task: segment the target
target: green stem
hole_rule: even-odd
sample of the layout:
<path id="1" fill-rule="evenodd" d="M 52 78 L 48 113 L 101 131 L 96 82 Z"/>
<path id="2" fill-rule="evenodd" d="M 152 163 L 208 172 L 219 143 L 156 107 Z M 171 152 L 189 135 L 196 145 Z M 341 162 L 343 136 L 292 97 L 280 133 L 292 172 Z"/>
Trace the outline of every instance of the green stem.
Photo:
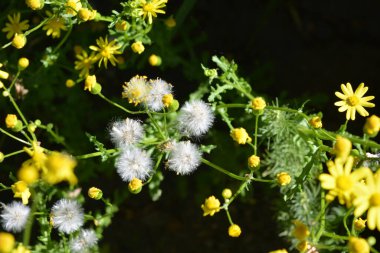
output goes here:
<path id="1" fill-rule="evenodd" d="M 255 125 L 254 140 L 254 155 L 257 155 L 258 143 L 257 144 L 258 127 L 259 115 L 255 115 Z"/>
<path id="2" fill-rule="evenodd" d="M 298 114 L 307 120 L 308 120 L 308 116 L 300 111 L 298 110 L 284 107 L 272 106 L 266 106 L 265 109 L 272 110 L 276 110 L 288 112 L 294 113 Z"/>
<path id="3" fill-rule="evenodd" d="M 8 96 L 12 104 L 18 113 L 22 120 L 25 125 L 28 125 L 27 121 L 23 114 L 19 108 L 17 104 L 13 98 L 11 94 L 11 92 L 10 88 L 5 90 L 9 91 L 8 92 Z M 11 84 L 10 87 L 12 87 L 16 81 L 20 73 L 20 71 L 18 71 Z"/>
<path id="4" fill-rule="evenodd" d="M 232 178 L 243 181 L 247 180 L 247 178 L 245 177 L 239 176 L 226 170 L 215 164 L 203 158 L 201 158 L 201 162 L 227 175 L 231 177 Z"/>
<path id="5" fill-rule="evenodd" d="M 349 209 L 343 218 L 343 223 L 344 227 L 346 230 L 348 236 L 351 236 L 351 232 L 349 228 L 348 229 L 347 220 L 349 216 L 350 216 L 354 209 L 354 207 L 353 207 Z"/>
<path id="6" fill-rule="evenodd" d="M 325 192 L 323 191 L 321 191 L 321 200 L 320 204 L 321 206 L 321 210 L 318 215 L 316 219 L 317 220 L 321 219 L 320 220 L 320 227 L 315 237 L 315 242 L 318 242 L 323 233 L 325 229 L 325 225 L 326 219 L 325 215 L 326 211 L 328 205 L 326 205 L 325 196 Z"/>
<path id="7" fill-rule="evenodd" d="M 221 104 L 217 106 L 216 105 L 216 109 L 223 108 L 246 108 L 247 106 L 247 104 Z"/>
<path id="8" fill-rule="evenodd" d="M 247 178 L 240 186 L 236 193 L 230 198 L 228 203 L 226 203 L 227 209 L 229 205 L 235 200 L 238 195 L 240 195 L 240 194 L 250 181 L 251 180 L 247 180 Z"/>
<path id="9" fill-rule="evenodd" d="M 106 101 L 116 107 L 130 114 L 137 114 L 146 113 L 143 111 L 131 111 L 120 105 L 114 102 L 106 97 L 101 93 L 99 93 L 98 96 L 99 96 Z"/>
<path id="10" fill-rule="evenodd" d="M 163 139 L 164 140 L 168 139 L 167 138 L 163 132 L 162 131 L 162 130 L 157 123 L 157 122 L 154 118 L 149 111 L 146 111 L 147 114 L 151 120 L 153 125 L 159 133 Z"/>
<path id="11" fill-rule="evenodd" d="M 158 167 L 160 164 L 164 154 L 162 154 L 164 153 L 160 154 L 157 160 L 154 168 L 153 171 L 156 172 L 156 171 L 158 168 Z M 142 185 L 146 185 L 150 183 L 150 182 L 153 178 L 155 173 L 153 173 L 153 175 Z"/>
<path id="12" fill-rule="evenodd" d="M 71 33 L 73 25 L 71 24 L 69 27 L 69 29 L 65 35 L 65 36 L 60 42 L 54 49 L 52 53 L 53 54 L 58 51 L 61 47 L 66 41 L 69 37 L 69 36 Z"/>
<path id="13" fill-rule="evenodd" d="M 26 248 L 29 244 L 31 235 L 34 219 L 34 213 L 36 213 L 37 205 L 39 196 L 38 195 L 34 190 L 35 189 L 30 188 L 31 192 L 32 199 L 31 214 L 28 219 L 27 221 L 23 235 L 23 244 Z"/>
<path id="14" fill-rule="evenodd" d="M 348 240 L 349 238 L 348 236 L 344 236 L 338 235 L 337 234 L 325 231 L 322 234 L 322 236 L 329 237 L 335 239 Z"/>
<path id="15" fill-rule="evenodd" d="M 22 149 L 22 150 L 15 151 L 11 153 L 9 153 L 5 155 L 4 154 L 4 158 L 5 158 L 9 157 L 22 153 L 26 152 Z"/>
<path id="16" fill-rule="evenodd" d="M 228 207 L 227 205 L 225 209 L 227 217 L 230 224 L 231 225 L 233 225 L 234 224 L 232 220 L 231 216 L 228 209 Z"/>
<path id="17" fill-rule="evenodd" d="M 86 159 L 100 156 L 104 153 L 99 151 L 100 152 L 95 152 L 87 154 L 76 156 L 74 157 L 77 159 Z M 111 154 L 119 151 L 117 150 L 119 149 L 109 149 L 105 151 L 107 154 Z"/>
<path id="18" fill-rule="evenodd" d="M 22 143 L 30 146 L 31 144 L 26 141 L 23 140 L 17 137 L 12 134 L 1 128 L 0 127 L 0 132 L 1 132 L 10 137 Z"/>

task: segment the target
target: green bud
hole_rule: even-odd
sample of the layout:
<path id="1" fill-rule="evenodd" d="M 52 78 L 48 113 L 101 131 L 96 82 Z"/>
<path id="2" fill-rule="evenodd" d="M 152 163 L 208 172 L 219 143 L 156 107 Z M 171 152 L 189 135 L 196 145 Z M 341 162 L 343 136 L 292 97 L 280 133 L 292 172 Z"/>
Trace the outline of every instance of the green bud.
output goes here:
<path id="1" fill-rule="evenodd" d="M 100 93 L 102 89 L 102 86 L 98 83 L 96 83 L 92 88 L 90 92 L 95 95 L 96 95 Z"/>
<path id="2" fill-rule="evenodd" d="M 168 109 L 170 112 L 174 112 L 178 110 L 179 106 L 179 104 L 178 100 L 174 99 L 173 100 L 169 107 L 168 108 Z"/>

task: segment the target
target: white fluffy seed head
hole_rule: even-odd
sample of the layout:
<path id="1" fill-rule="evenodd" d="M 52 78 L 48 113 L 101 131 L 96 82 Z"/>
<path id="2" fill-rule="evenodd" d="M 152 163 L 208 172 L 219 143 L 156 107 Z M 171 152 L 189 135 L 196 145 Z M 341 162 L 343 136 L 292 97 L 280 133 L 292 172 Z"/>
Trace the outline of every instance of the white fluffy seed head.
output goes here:
<path id="1" fill-rule="evenodd" d="M 150 87 L 147 82 L 146 77 L 140 76 L 136 76 L 132 78 L 131 78 L 129 82 L 126 83 L 123 87 L 122 97 L 128 99 L 129 103 L 132 103 L 136 105 L 145 101 L 149 93 L 150 89 Z"/>
<path id="2" fill-rule="evenodd" d="M 152 160 L 147 152 L 136 147 L 130 146 L 124 146 L 121 150 L 121 152 L 117 158 L 115 162 L 115 166 L 119 175 L 121 176 L 122 180 L 126 182 L 130 182 L 133 178 L 137 178 L 144 181 L 147 177 L 148 178 L 152 170 Z"/>
<path id="3" fill-rule="evenodd" d="M 184 175 L 189 174 L 195 170 L 199 166 L 201 162 L 201 152 L 196 145 L 188 141 L 183 141 L 176 143 L 174 143 L 171 151 L 169 155 L 168 164 L 169 169 L 177 173 L 177 174 Z"/>
<path id="4" fill-rule="evenodd" d="M 84 222 L 84 215 L 83 210 L 79 203 L 75 200 L 61 199 L 54 204 L 51 211 L 51 216 L 54 227 L 58 229 L 58 231 L 69 234 L 81 228 Z"/>
<path id="5" fill-rule="evenodd" d="M 187 101 L 184 105 L 180 110 L 178 118 L 178 126 L 180 131 L 184 134 L 191 136 L 198 137 L 206 133 L 212 125 L 214 119 L 214 115 L 210 106 L 201 100 L 196 100 L 192 101 Z"/>
<path id="6" fill-rule="evenodd" d="M 172 92 L 172 85 L 161 79 L 157 78 L 158 79 L 152 80 L 150 82 L 150 89 L 149 93 L 145 102 L 147 107 L 151 110 L 154 111 L 159 111 L 163 109 L 164 105 L 162 99 L 164 95 L 173 93 Z"/>
<path id="7" fill-rule="evenodd" d="M 84 229 L 79 232 L 79 234 L 70 241 L 70 246 L 71 252 L 78 253 L 84 253 L 91 252 L 90 249 L 96 246 L 98 241 L 98 239 L 94 230 L 90 229 Z"/>
<path id="8" fill-rule="evenodd" d="M 1 218 L 1 222 L 3 227 L 6 231 L 19 232 L 23 230 L 28 219 L 30 212 L 30 208 L 17 201 L 15 201 L 7 205 L 3 204 L 2 205 L 3 209 L 0 216 Z"/>
<path id="9" fill-rule="evenodd" d="M 142 124 L 138 121 L 131 119 L 127 118 L 124 120 L 122 120 L 114 122 L 111 126 L 110 131 L 111 140 L 114 144 L 117 147 L 121 147 L 121 146 L 134 144 L 141 140 L 144 134 L 144 130 Z"/>

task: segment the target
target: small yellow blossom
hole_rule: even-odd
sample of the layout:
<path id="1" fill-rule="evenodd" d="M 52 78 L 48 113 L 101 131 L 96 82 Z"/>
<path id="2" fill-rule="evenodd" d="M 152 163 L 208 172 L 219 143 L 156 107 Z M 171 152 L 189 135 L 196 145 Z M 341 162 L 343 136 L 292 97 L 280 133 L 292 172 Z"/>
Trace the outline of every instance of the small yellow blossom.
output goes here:
<path id="1" fill-rule="evenodd" d="M 20 244 L 16 247 L 18 248 L 13 249 L 12 253 L 30 253 L 31 251 L 26 247 L 21 244 Z"/>
<path id="2" fill-rule="evenodd" d="M 363 108 L 366 107 L 370 108 L 375 106 L 375 104 L 368 102 L 376 97 L 372 96 L 362 97 L 368 91 L 368 87 L 366 87 L 363 82 L 359 86 L 354 92 L 350 83 L 345 84 L 347 85 L 342 84 L 341 87 L 343 93 L 339 92 L 335 92 L 335 95 L 339 98 L 343 100 L 341 101 L 335 102 L 334 106 L 335 105 L 341 107 L 337 110 L 340 112 L 348 111 L 346 113 L 346 120 L 355 120 L 356 110 L 361 116 L 365 117 L 370 114 Z"/>
<path id="3" fill-rule="evenodd" d="M 304 240 L 300 242 L 296 245 L 296 249 L 300 252 L 307 252 L 305 251 L 309 248 L 309 244 L 308 241 Z"/>
<path id="4" fill-rule="evenodd" d="M 348 245 L 349 251 L 349 253 L 369 253 L 370 251 L 370 247 L 368 243 L 365 239 L 361 238 L 354 237 L 350 237 Z"/>
<path id="5" fill-rule="evenodd" d="M 176 25 L 176 20 L 172 17 L 174 16 L 171 16 L 164 21 L 165 25 L 169 28 L 174 28 Z"/>
<path id="6" fill-rule="evenodd" d="M 114 55 L 123 53 L 122 52 L 117 50 L 121 48 L 121 45 L 116 44 L 115 40 L 108 42 L 108 37 L 104 38 L 100 37 L 100 38 L 96 40 L 97 46 L 92 45 L 88 48 L 98 53 L 95 56 L 96 61 L 99 61 L 99 68 L 102 62 L 104 62 L 105 69 L 107 66 L 108 60 L 114 67 L 118 61 L 117 60 Z"/>
<path id="7" fill-rule="evenodd" d="M 95 75 L 90 75 L 86 77 L 85 82 L 84 90 L 87 90 L 91 92 L 92 90 L 95 86 L 97 82 L 96 77 Z"/>
<path id="8" fill-rule="evenodd" d="M 14 114 L 8 114 L 6 117 L 5 121 L 7 129 L 8 128 L 15 128 L 18 122 L 18 119 L 16 115 Z"/>
<path id="9" fill-rule="evenodd" d="M 80 8 L 78 12 L 78 16 L 81 20 L 85 21 L 88 21 L 90 19 L 91 15 L 91 11 L 87 8 L 82 8 L 81 9 Z"/>
<path id="10" fill-rule="evenodd" d="M 281 172 L 276 175 L 277 179 L 277 183 L 281 186 L 285 186 L 288 185 L 291 181 L 291 176 L 286 172 Z"/>
<path id="11" fill-rule="evenodd" d="M 137 8 L 138 12 L 138 15 L 143 16 L 143 19 L 148 19 L 148 23 L 151 24 L 152 24 L 153 17 L 157 17 L 157 13 L 161 14 L 165 14 L 165 12 L 166 11 L 160 10 L 166 6 L 167 0 L 151 0 L 147 2 L 146 0 L 141 0 L 140 3 L 139 8 Z"/>
<path id="12" fill-rule="evenodd" d="M 22 70 L 28 67 L 29 65 L 29 59 L 28 59 L 24 57 L 23 57 L 19 59 L 18 64 L 19 68 Z"/>
<path id="13" fill-rule="evenodd" d="M 317 129 L 322 128 L 322 121 L 320 117 L 319 116 L 315 116 L 313 117 L 309 120 L 309 124 L 314 128 Z"/>
<path id="14" fill-rule="evenodd" d="M 0 78 L 3 79 L 8 79 L 9 75 L 9 73 L 2 70 L 0 70 Z M 2 82 L 0 82 L 0 88 L 3 88 L 4 87 Z M 4 65 L 0 63 L 0 68 Z"/>
<path id="15" fill-rule="evenodd" d="M 27 41 L 26 36 L 24 34 L 20 34 L 16 33 L 12 41 L 12 46 L 13 46 L 18 49 L 20 49 L 24 47 Z"/>
<path id="16" fill-rule="evenodd" d="M 71 79 L 67 79 L 65 83 L 65 84 L 67 88 L 71 88 L 71 87 L 75 86 L 75 81 Z"/>
<path id="17" fill-rule="evenodd" d="M 276 250 L 268 252 L 269 253 L 287 253 L 289 252 L 285 249 L 278 249 L 280 250 Z"/>
<path id="18" fill-rule="evenodd" d="M 370 136 L 376 136 L 380 129 L 380 117 L 376 116 L 377 115 L 373 115 L 369 117 L 366 120 L 364 127 L 364 132 Z"/>
<path id="19" fill-rule="evenodd" d="M 130 25 L 127 21 L 123 20 L 119 20 L 117 23 L 116 21 L 115 28 L 117 31 L 127 31 L 129 29 Z"/>
<path id="20" fill-rule="evenodd" d="M 260 164 L 260 157 L 255 155 L 251 155 L 248 159 L 248 164 L 249 168 L 257 168 Z"/>
<path id="21" fill-rule="evenodd" d="M 230 135 L 234 141 L 235 141 L 239 144 L 246 144 L 248 142 L 249 144 L 252 140 L 249 136 L 247 132 L 244 128 L 236 128 L 232 130 L 231 129 Z"/>
<path id="22" fill-rule="evenodd" d="M 44 153 L 44 149 L 42 147 L 41 148 L 37 142 L 33 142 L 32 145 L 32 150 L 26 147 L 24 147 L 24 151 L 29 154 L 32 158 L 33 159 L 31 159 L 35 167 L 39 170 L 41 169 L 45 171 L 45 163 L 47 159 L 47 155 Z"/>
<path id="23" fill-rule="evenodd" d="M 203 212 L 203 216 L 207 216 L 208 215 L 213 216 L 215 213 L 220 211 L 220 201 L 216 198 L 214 196 L 210 196 L 205 200 L 204 204 L 201 205 L 201 207 L 204 213 Z"/>
<path id="24" fill-rule="evenodd" d="M 52 12 L 46 11 L 46 13 L 50 18 L 43 27 L 43 28 L 41 29 L 46 30 L 46 35 L 49 36 L 51 35 L 53 39 L 54 38 L 59 38 L 61 35 L 61 30 L 67 30 L 64 19 L 58 16 L 53 16 Z"/>
<path id="25" fill-rule="evenodd" d="M 224 199 L 230 199 L 232 197 L 232 193 L 231 189 L 227 188 L 226 188 L 222 191 L 222 195 Z"/>
<path id="26" fill-rule="evenodd" d="M 28 199 L 29 199 L 31 195 L 30 191 L 26 182 L 22 181 L 18 181 L 12 185 L 11 188 L 14 194 L 14 197 L 17 198 L 21 198 L 24 205 L 27 205 L 28 203 Z"/>
<path id="27" fill-rule="evenodd" d="M 333 152 L 336 156 L 338 158 L 342 159 L 343 162 L 350 154 L 352 148 L 352 144 L 350 140 L 341 136 L 337 136 L 336 141 L 333 148 Z"/>
<path id="28" fill-rule="evenodd" d="M 262 110 L 266 107 L 266 103 L 264 99 L 261 97 L 257 97 L 253 99 L 252 99 L 251 103 L 251 107 L 255 110 Z"/>
<path id="29" fill-rule="evenodd" d="M 162 61 L 161 57 L 154 54 L 150 55 L 150 56 L 148 60 L 150 65 L 153 66 L 160 66 L 162 62 Z"/>
<path id="30" fill-rule="evenodd" d="M 92 65 L 98 60 L 95 58 L 95 54 L 92 52 L 89 56 L 88 54 L 85 50 L 81 50 L 80 52 L 76 54 L 77 61 L 75 61 L 75 69 L 79 71 L 80 71 L 79 76 L 82 77 L 87 77 L 89 74 L 90 69 L 94 66 Z"/>
<path id="31" fill-rule="evenodd" d="M 44 3 L 44 0 L 25 0 L 26 3 L 28 7 L 32 9 L 33 10 L 37 10 L 42 8 Z"/>
<path id="32" fill-rule="evenodd" d="M 67 154 L 61 153 L 55 151 L 48 155 L 46 163 L 47 172 L 43 174 L 43 179 L 50 184 L 55 184 L 59 183 L 63 181 L 67 181 L 71 185 L 77 184 L 78 180 L 74 172 L 74 168 L 76 167 L 77 163 L 74 158 L 73 158 Z"/>
<path id="33" fill-rule="evenodd" d="M 14 247 L 15 243 L 15 239 L 13 235 L 10 233 L 4 232 L 0 232 L 0 253 L 10 253 Z"/>
<path id="34" fill-rule="evenodd" d="M 0 163 L 4 161 L 5 156 L 3 152 L 0 152 Z"/>
<path id="35" fill-rule="evenodd" d="M 366 226 L 366 221 L 368 220 L 364 220 L 360 218 L 356 218 L 354 221 L 354 227 L 356 231 L 360 231 L 364 230 Z"/>
<path id="36" fill-rule="evenodd" d="M 77 15 L 77 12 L 81 9 L 82 5 L 80 1 L 81 0 L 68 0 L 66 3 L 66 13 L 70 15 Z"/>
<path id="37" fill-rule="evenodd" d="M 93 199 L 97 200 L 101 199 L 103 195 L 102 190 L 99 189 L 95 187 L 90 187 L 92 188 L 89 188 L 88 192 L 88 196 Z"/>
<path id="38" fill-rule="evenodd" d="M 22 164 L 17 174 L 17 176 L 19 180 L 23 181 L 29 185 L 35 182 L 39 179 L 39 170 L 35 165 L 35 164 L 32 159 L 29 159 L 22 163 Z"/>
<path id="39" fill-rule="evenodd" d="M 14 34 L 22 34 L 25 29 L 26 31 L 29 27 L 28 20 L 25 20 L 21 22 L 20 21 L 21 16 L 19 12 L 16 13 L 12 15 L 14 16 L 8 15 L 7 17 L 9 21 L 10 22 L 5 24 L 5 28 L 2 29 L 2 31 L 7 33 L 6 37 L 8 39 L 12 38 Z"/>
<path id="40" fill-rule="evenodd" d="M 136 194 L 140 192 L 142 188 L 143 185 L 141 180 L 137 178 L 134 178 L 129 182 L 128 187 L 129 191 L 132 193 Z"/>
<path id="41" fill-rule="evenodd" d="M 135 42 L 131 45 L 131 47 L 132 51 L 136 53 L 141 54 L 145 49 L 145 48 L 141 41 L 137 41 Z"/>
<path id="42" fill-rule="evenodd" d="M 97 15 L 97 11 L 93 9 L 93 11 L 92 9 L 88 20 L 94 20 L 95 19 Z"/>
<path id="43" fill-rule="evenodd" d="M 165 94 L 162 98 L 162 100 L 164 107 L 168 107 L 172 104 L 174 99 L 172 94 Z"/>
<path id="44" fill-rule="evenodd" d="M 241 231 L 242 232 L 240 227 L 236 224 L 232 224 L 228 229 L 228 235 L 231 237 L 238 237 L 241 235 Z"/>
<path id="45" fill-rule="evenodd" d="M 301 241 L 306 239 L 310 234 L 310 232 L 308 228 L 305 224 L 298 220 L 294 220 L 293 223 L 295 226 L 292 232 L 293 235 L 296 239 L 301 240 Z"/>

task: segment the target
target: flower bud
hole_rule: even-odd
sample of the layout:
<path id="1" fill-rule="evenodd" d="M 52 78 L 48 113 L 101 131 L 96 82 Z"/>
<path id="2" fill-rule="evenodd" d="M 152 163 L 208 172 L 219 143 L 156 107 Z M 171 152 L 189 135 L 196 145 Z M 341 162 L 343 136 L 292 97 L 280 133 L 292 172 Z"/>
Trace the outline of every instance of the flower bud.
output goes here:
<path id="1" fill-rule="evenodd" d="M 239 237 L 241 235 L 241 231 L 242 232 L 240 227 L 236 224 L 233 224 L 229 227 L 228 232 L 229 236 L 232 237 Z"/>
<path id="2" fill-rule="evenodd" d="M 87 8 L 82 8 L 80 9 L 79 9 L 78 13 L 78 17 L 83 21 L 88 21 L 91 15 L 91 11 Z"/>
<path id="3" fill-rule="evenodd" d="M 138 194 L 142 189 L 142 182 L 141 180 L 137 178 L 133 178 L 132 181 L 129 182 L 128 187 L 129 191 L 134 194 Z"/>
<path id="4" fill-rule="evenodd" d="M 265 100 L 261 97 L 257 97 L 251 100 L 251 106 L 256 113 L 260 115 L 262 114 L 265 107 L 266 107 L 266 103 Z"/>
<path id="5" fill-rule="evenodd" d="M 24 47 L 27 41 L 26 36 L 23 34 L 17 34 L 17 32 L 14 36 L 14 37 L 12 41 L 12 46 L 13 46 L 18 49 L 20 49 Z"/>
<path id="6" fill-rule="evenodd" d="M 102 190 L 99 189 L 95 187 L 91 187 L 88 191 L 88 196 L 93 199 L 97 200 L 101 199 L 103 195 Z"/>
<path id="7" fill-rule="evenodd" d="M 162 61 L 161 57 L 154 54 L 152 54 L 149 58 L 148 60 L 150 65 L 153 66 L 160 66 L 162 62 Z"/>
<path id="8" fill-rule="evenodd" d="M 0 163 L 4 161 L 4 158 L 5 156 L 3 152 L 0 152 Z"/>
<path id="9" fill-rule="evenodd" d="M 115 25 L 115 29 L 118 31 L 122 31 L 120 32 L 127 31 L 129 29 L 130 25 L 127 21 L 123 20 L 119 20 Z"/>
<path id="10" fill-rule="evenodd" d="M 42 9 L 44 4 L 44 0 L 27 0 L 25 1 L 27 6 L 33 10 L 37 10 Z"/>
<path id="11" fill-rule="evenodd" d="M 15 245 L 15 240 L 14 236 L 10 233 L 4 232 L 0 232 L 0 252 L 4 253 L 8 253 L 11 252 Z"/>
<path id="12" fill-rule="evenodd" d="M 174 112 L 178 110 L 179 106 L 179 104 L 178 100 L 174 99 L 173 100 L 170 105 L 168 109 L 169 109 L 170 112 Z"/>
<path id="13" fill-rule="evenodd" d="M 73 87 L 75 84 L 75 82 L 71 79 L 67 79 L 65 83 L 66 87 L 69 88 Z"/>
<path id="14" fill-rule="evenodd" d="M 12 129 L 12 130 L 17 132 L 21 130 L 22 128 L 22 122 L 19 120 L 18 120 L 16 115 L 12 114 L 8 114 L 5 119 L 6 127 Z"/>
<path id="15" fill-rule="evenodd" d="M 309 121 L 309 123 L 313 128 L 317 129 L 322 128 L 322 122 L 320 117 L 318 116 L 314 116 L 316 117 L 312 117 Z"/>
<path id="16" fill-rule="evenodd" d="M 27 58 L 23 57 L 19 59 L 18 64 L 19 69 L 22 70 L 26 69 L 29 65 L 29 60 Z"/>
<path id="17" fill-rule="evenodd" d="M 172 94 L 165 94 L 164 96 L 163 94 L 162 101 L 164 105 L 164 107 L 168 107 L 173 103 L 174 99 Z"/>
<path id="18" fill-rule="evenodd" d="M 230 199 L 232 196 L 232 192 L 229 188 L 225 188 L 222 192 L 222 195 L 224 199 Z"/>
<path id="19" fill-rule="evenodd" d="M 249 157 L 248 160 L 248 167 L 252 169 L 257 168 L 260 164 L 260 157 L 256 156 L 257 155 L 253 155 Z"/>
<path id="20" fill-rule="evenodd" d="M 278 174 L 277 175 L 277 181 L 280 186 L 284 186 L 288 185 L 291 181 L 291 176 L 286 172 L 282 172 Z"/>
<path id="21" fill-rule="evenodd" d="M 145 48 L 141 41 L 137 41 L 135 42 L 131 45 L 131 47 L 132 51 L 136 53 L 141 54 L 145 49 Z"/>

